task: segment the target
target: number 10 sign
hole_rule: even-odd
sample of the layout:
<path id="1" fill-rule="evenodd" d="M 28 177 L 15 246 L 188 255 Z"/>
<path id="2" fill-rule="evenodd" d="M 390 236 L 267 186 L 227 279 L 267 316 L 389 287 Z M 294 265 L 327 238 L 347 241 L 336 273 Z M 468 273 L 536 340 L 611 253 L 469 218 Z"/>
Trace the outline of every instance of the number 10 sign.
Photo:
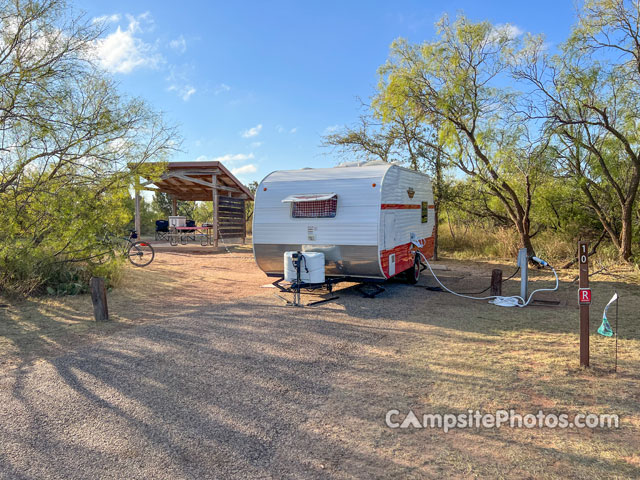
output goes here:
<path id="1" fill-rule="evenodd" d="M 580 366 L 589 367 L 589 306 L 591 302 L 591 291 L 589 287 L 588 246 L 588 242 L 579 242 L 578 246 L 579 266 L 579 293 L 580 317 Z"/>

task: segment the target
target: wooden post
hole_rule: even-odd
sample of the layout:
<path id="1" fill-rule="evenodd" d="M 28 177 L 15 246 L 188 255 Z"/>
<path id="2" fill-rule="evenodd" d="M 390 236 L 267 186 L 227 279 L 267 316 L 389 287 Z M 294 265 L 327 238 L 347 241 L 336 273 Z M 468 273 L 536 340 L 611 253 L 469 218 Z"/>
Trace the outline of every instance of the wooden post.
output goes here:
<path id="1" fill-rule="evenodd" d="M 108 321 L 109 319 L 105 284 L 103 278 L 93 277 L 90 280 L 91 293 L 92 303 L 93 303 L 94 317 L 97 322 Z"/>
<path id="2" fill-rule="evenodd" d="M 172 202 L 172 216 L 176 216 L 177 214 L 177 199 L 172 194 L 171 198 Z"/>
<path id="3" fill-rule="evenodd" d="M 243 245 L 246 244 L 247 224 L 246 211 L 247 205 L 247 201 L 244 197 L 244 196 L 245 195 L 241 196 L 242 200 L 242 228 L 243 226 L 242 243 Z"/>
<path id="4" fill-rule="evenodd" d="M 219 232 L 219 191 L 217 188 L 217 175 L 212 175 L 212 183 L 213 187 L 212 191 L 213 197 L 213 230 L 214 246 L 217 247 L 218 246 Z"/>
<path id="5" fill-rule="evenodd" d="M 138 235 L 141 236 L 141 225 L 140 204 L 140 190 L 139 192 L 140 184 L 139 178 L 140 177 L 136 176 L 135 185 L 135 216 L 134 227 Z"/>
<path id="6" fill-rule="evenodd" d="M 588 367 L 590 363 L 589 352 L 589 304 L 580 304 L 580 366 Z M 589 288 L 588 248 L 588 243 L 580 241 L 578 245 L 579 271 L 579 289 Z"/>
<path id="7" fill-rule="evenodd" d="M 492 269 L 491 286 L 491 290 L 490 296 L 502 296 L 502 269 Z"/>

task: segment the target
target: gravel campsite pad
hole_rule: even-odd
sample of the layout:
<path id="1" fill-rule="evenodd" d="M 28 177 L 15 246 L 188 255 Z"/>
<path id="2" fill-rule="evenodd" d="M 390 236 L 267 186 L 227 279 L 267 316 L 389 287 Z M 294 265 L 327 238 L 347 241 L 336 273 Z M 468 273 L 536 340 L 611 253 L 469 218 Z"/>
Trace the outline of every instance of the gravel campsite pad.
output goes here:
<path id="1" fill-rule="evenodd" d="M 424 277 L 418 287 L 392 281 L 377 299 L 365 299 L 353 288 L 338 290 L 339 299 L 313 308 L 286 307 L 265 285 L 269 282 L 245 251 L 193 257 L 163 253 L 149 270 L 132 270 L 121 286 L 108 294 L 116 328 L 107 333 L 91 330 L 78 334 L 79 346 L 61 343 L 46 355 L 13 353 L 17 361 L 0 376 L 0 478 L 416 478 L 467 477 L 551 478 L 570 474 L 577 478 L 640 477 L 640 396 L 639 326 L 632 313 L 639 305 L 621 302 L 621 313 L 628 318 L 626 340 L 621 342 L 620 373 L 612 376 L 603 370 L 610 358 L 609 344 L 594 343 L 594 363 L 604 367 L 585 372 L 576 367 L 577 313 L 573 288 L 562 291 L 563 306 L 510 309 L 458 299 L 422 288 L 433 281 Z M 385 412 L 458 413 L 473 409 L 490 412 L 503 408 L 517 408 L 520 412 L 615 413 L 621 416 L 620 430 L 466 429 L 445 433 L 438 429 L 391 429 L 385 425 Z M 446 274 L 458 288 L 484 288 L 492 267 L 451 263 Z M 90 322 L 87 298 L 59 299 L 57 316 L 72 324 Z M 616 288 L 629 299 L 637 286 L 601 281 L 600 290 Z M 536 283 L 548 284 L 546 277 L 534 275 Z M 516 292 L 516 283 L 505 287 Z M 8 309 L 17 316 L 15 304 Z"/>

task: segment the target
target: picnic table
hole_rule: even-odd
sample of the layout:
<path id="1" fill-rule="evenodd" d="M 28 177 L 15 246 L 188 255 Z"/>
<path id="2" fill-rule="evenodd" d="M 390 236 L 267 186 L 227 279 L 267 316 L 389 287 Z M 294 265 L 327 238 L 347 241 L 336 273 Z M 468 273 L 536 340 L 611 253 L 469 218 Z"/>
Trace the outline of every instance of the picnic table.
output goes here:
<path id="1" fill-rule="evenodd" d="M 181 244 L 186 245 L 191 238 L 194 242 L 198 238 L 202 246 L 211 245 L 213 244 L 212 231 L 213 226 L 195 226 L 191 227 L 183 226 L 174 227 L 170 227 L 170 231 L 168 235 L 169 241 L 171 245 L 177 245 L 179 241 Z"/>

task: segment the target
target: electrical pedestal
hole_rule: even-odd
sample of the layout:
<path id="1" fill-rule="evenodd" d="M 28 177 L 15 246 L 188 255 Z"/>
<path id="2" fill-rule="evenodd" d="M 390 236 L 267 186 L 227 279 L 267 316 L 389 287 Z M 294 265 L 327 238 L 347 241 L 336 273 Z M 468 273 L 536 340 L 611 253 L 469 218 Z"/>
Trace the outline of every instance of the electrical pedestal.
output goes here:
<path id="1" fill-rule="evenodd" d="M 520 269 L 521 275 L 520 297 L 526 301 L 528 297 L 528 261 L 529 261 L 526 248 L 521 248 L 518 253 L 518 259 L 517 264 Z"/>

